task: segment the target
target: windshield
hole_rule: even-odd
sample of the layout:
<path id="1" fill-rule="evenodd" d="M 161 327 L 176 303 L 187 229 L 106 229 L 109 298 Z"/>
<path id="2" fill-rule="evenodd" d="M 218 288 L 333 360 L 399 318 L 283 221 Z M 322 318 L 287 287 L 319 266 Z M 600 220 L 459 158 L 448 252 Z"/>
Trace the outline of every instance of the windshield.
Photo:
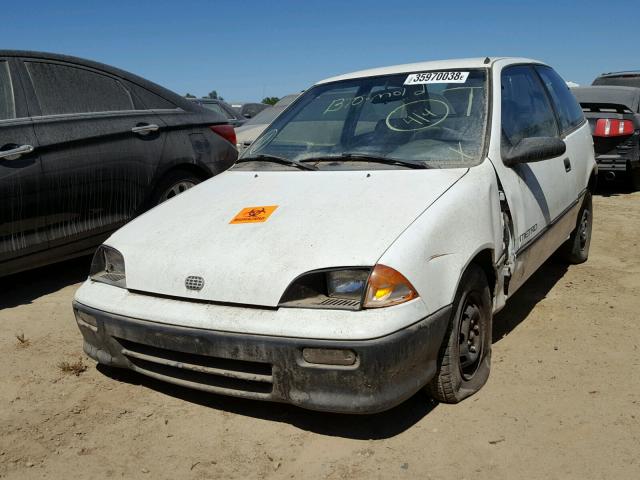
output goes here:
<path id="1" fill-rule="evenodd" d="M 244 166 L 248 159 L 255 157 L 257 162 L 274 163 L 264 157 L 275 156 L 291 161 L 315 163 L 318 168 L 331 168 L 326 162 L 334 159 L 353 168 L 371 168 L 367 163 L 367 156 L 420 164 L 425 167 L 436 168 L 466 167 L 480 163 L 484 143 L 486 119 L 486 69 L 460 71 L 407 73 L 354 79 L 318 85 L 309 90 L 290 108 L 276 119 L 242 156 Z M 386 168 L 404 168 L 400 165 L 389 162 Z"/>

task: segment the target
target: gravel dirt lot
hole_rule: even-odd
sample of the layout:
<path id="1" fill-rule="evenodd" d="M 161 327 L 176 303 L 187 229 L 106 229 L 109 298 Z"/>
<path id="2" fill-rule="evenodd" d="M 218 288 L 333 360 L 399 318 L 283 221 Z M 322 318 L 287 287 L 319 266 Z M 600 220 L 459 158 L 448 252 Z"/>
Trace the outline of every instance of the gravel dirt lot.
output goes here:
<path id="1" fill-rule="evenodd" d="M 82 354 L 81 339 L 70 308 L 72 296 L 89 269 L 87 258 L 0 279 L 0 477 L 10 479 L 52 478 L 69 479 L 133 478 L 176 479 L 243 478 L 368 479 L 372 478 L 471 479 L 519 478 L 534 479 L 640 479 L 640 194 L 607 190 L 594 198 L 595 222 L 589 262 L 567 268 L 550 260 L 512 299 L 495 320 L 492 375 L 483 391 L 458 405 L 437 404 L 421 393 L 389 412 L 372 416 L 344 416 L 310 412 L 284 405 L 254 402 L 203 394 L 166 385 L 126 372 L 97 367 Z"/>

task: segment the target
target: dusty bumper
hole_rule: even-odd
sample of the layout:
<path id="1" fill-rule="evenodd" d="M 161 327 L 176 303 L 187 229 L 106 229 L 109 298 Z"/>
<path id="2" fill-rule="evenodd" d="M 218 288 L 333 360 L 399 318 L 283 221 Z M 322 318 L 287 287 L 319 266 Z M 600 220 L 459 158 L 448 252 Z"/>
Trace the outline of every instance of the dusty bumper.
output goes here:
<path id="1" fill-rule="evenodd" d="M 209 392 L 240 397 L 289 403 L 314 410 L 351 413 L 370 413 L 388 409 L 402 402 L 423 387 L 434 376 L 438 352 L 450 317 L 450 307 L 446 307 L 408 327 L 392 334 L 377 339 L 350 341 L 316 340 L 241 334 L 174 326 L 115 315 L 74 302 L 74 311 L 83 336 L 85 352 L 100 363 L 130 369 L 145 375 L 176 384 Z M 357 355 L 353 366 L 341 366 L 307 363 L 302 356 L 303 348 L 316 348 L 350 350 Z"/>

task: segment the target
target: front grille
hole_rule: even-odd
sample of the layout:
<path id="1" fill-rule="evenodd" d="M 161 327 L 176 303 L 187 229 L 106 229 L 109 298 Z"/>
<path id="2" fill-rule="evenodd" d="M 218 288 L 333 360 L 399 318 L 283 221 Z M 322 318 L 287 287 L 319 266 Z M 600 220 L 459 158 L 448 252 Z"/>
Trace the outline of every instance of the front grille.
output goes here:
<path id="1" fill-rule="evenodd" d="M 204 280 L 202 277 L 196 276 L 188 276 L 185 281 L 185 284 L 186 288 L 190 290 L 194 290 L 198 291 L 202 289 L 204 285 Z"/>
<path id="2" fill-rule="evenodd" d="M 341 306 L 358 307 L 360 304 L 360 300 L 349 299 L 331 298 L 327 298 L 319 304 L 329 306 Z"/>
<path id="3" fill-rule="evenodd" d="M 273 389 L 272 365 L 267 363 L 231 359 L 188 353 L 165 349 L 143 344 L 120 338 L 115 338 L 123 348 L 122 353 L 140 373 L 181 385 L 214 392 L 230 394 L 250 393 L 252 396 L 269 395 Z"/>

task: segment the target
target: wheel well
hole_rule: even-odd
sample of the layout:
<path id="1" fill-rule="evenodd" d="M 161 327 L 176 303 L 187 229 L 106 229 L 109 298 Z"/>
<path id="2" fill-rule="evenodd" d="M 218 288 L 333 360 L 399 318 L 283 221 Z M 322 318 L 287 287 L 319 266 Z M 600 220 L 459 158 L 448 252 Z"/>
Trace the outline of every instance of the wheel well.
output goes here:
<path id="1" fill-rule="evenodd" d="M 496 280 L 496 274 L 493 263 L 493 251 L 490 249 L 486 249 L 479 252 L 473 259 L 470 263 L 474 264 L 480 267 L 484 272 L 487 278 L 490 289 L 492 296 L 496 295 L 495 294 Z"/>
<path id="2" fill-rule="evenodd" d="M 597 183 L 598 177 L 596 172 L 594 169 L 591 174 L 588 183 L 587 188 L 592 194 L 595 193 L 596 187 L 597 189 Z"/>
<path id="3" fill-rule="evenodd" d="M 202 180 L 206 180 L 212 176 L 206 169 L 195 164 L 179 164 L 173 166 L 164 172 L 162 176 L 159 178 L 159 182 L 169 175 L 170 175 L 177 171 L 184 171 L 193 174 Z"/>

